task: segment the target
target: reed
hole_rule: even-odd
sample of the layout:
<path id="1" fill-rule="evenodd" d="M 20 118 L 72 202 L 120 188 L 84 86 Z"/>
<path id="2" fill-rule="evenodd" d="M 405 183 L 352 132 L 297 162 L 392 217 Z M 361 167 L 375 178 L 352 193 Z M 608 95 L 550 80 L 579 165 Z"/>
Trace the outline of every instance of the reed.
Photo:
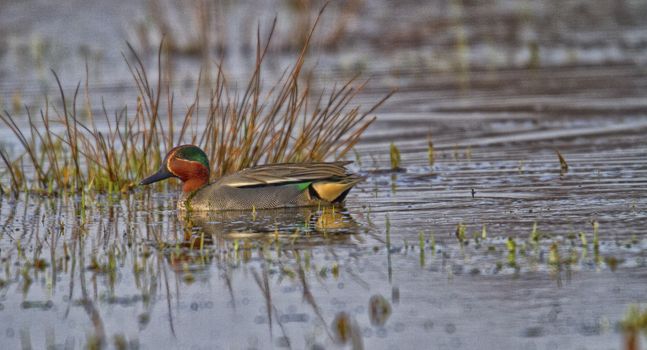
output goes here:
<path id="1" fill-rule="evenodd" d="M 79 83 L 73 92 L 65 91 L 59 77 L 53 72 L 59 91 L 61 108 L 53 107 L 48 100 L 37 115 L 25 106 L 29 126 L 25 130 L 18 126 L 17 118 L 7 111 L 0 113 L 0 119 L 16 135 L 23 152 L 12 160 L 5 152 L 0 152 L 4 169 L 0 174 L 13 192 L 29 191 L 47 194 L 90 192 L 128 192 L 142 178 L 158 168 L 165 152 L 175 145 L 190 143 L 199 145 L 211 159 L 212 175 L 216 177 L 258 164 L 285 162 L 304 162 L 341 159 L 350 151 L 374 119 L 371 115 L 393 92 L 365 110 L 352 102 L 366 84 L 355 77 L 332 89 L 315 92 L 307 79 L 304 66 L 311 39 L 323 12 L 323 7 L 312 26 L 301 50 L 294 61 L 269 88 L 261 83 L 263 65 L 276 25 L 276 19 L 264 41 L 258 28 L 255 65 L 245 89 L 240 92 L 229 84 L 222 64 L 216 64 L 210 86 L 204 86 L 202 70 L 198 76 L 193 100 L 182 115 L 175 116 L 176 106 L 168 71 L 164 70 L 164 43 L 160 44 L 157 54 L 156 80 L 151 79 L 142 59 L 129 44 L 130 56 L 123 55 L 137 90 L 135 110 L 126 107 L 109 114 L 102 100 L 101 115 L 93 115 L 90 103 L 87 70 L 84 88 Z M 85 92 L 84 110 L 88 115 L 81 118 L 77 109 L 81 89 Z M 32 176 L 23 176 L 25 166 L 34 171 Z M 55 126 L 63 126 L 63 132 L 54 131 Z"/>
<path id="2" fill-rule="evenodd" d="M 400 166 L 401 162 L 401 155 L 399 150 L 395 143 L 391 142 L 389 151 L 391 168 L 392 171 L 396 171 L 401 170 Z"/>
<path id="3" fill-rule="evenodd" d="M 560 176 L 562 176 L 567 173 L 569 169 L 568 164 L 563 156 L 559 150 L 555 149 L 556 154 L 557 154 L 560 165 Z"/>
<path id="4" fill-rule="evenodd" d="M 434 147 L 431 136 L 431 132 L 428 136 L 428 158 L 429 166 L 433 166 L 435 162 L 435 152 Z"/>

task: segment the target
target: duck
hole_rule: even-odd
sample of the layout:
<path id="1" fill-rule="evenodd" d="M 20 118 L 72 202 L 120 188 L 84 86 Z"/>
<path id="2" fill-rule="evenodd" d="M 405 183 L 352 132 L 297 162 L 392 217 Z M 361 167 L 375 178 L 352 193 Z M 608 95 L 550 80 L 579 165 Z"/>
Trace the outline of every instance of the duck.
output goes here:
<path id="1" fill-rule="evenodd" d="M 298 163 L 281 163 L 264 165 L 247 168 L 232 174 L 225 175 L 210 184 L 210 165 L 206 153 L 196 145 L 188 144 L 174 147 L 167 154 L 157 172 L 141 180 L 140 185 L 148 185 L 169 178 L 179 178 L 182 182 L 182 191 L 177 206 L 179 210 L 202 211 L 246 210 L 315 206 L 332 206 L 343 203 L 350 190 L 366 178 L 350 172 L 345 167 L 353 161 Z"/>

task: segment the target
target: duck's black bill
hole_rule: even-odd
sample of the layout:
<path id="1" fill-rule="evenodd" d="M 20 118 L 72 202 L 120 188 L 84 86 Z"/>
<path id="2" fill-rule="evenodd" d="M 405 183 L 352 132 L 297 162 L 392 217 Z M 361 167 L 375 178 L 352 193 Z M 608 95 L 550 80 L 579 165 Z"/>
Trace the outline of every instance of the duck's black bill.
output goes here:
<path id="1" fill-rule="evenodd" d="M 146 185 L 166 179 L 174 176 L 167 168 L 163 166 L 159 171 L 152 175 L 142 180 L 139 184 L 142 185 Z"/>

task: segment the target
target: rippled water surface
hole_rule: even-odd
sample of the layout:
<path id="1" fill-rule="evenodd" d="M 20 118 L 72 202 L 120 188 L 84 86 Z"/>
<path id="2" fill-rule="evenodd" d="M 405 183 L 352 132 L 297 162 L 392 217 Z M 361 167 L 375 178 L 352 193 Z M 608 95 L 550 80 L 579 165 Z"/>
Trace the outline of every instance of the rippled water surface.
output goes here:
<path id="1" fill-rule="evenodd" d="M 161 192 L 135 191 L 126 197 L 50 198 L 24 194 L 16 198 L 0 195 L 0 348 L 34 347 L 77 348 L 100 346 L 119 348 L 333 348 L 400 349 L 439 348 L 618 349 L 624 342 L 620 325 L 630 305 L 644 303 L 647 278 L 647 99 L 647 26 L 639 20 L 647 7 L 637 2 L 526 2 L 491 1 L 481 7 L 469 1 L 431 2 L 406 1 L 400 6 L 365 1 L 362 16 L 356 15 L 337 49 L 321 49 L 317 83 L 323 86 L 361 71 L 372 80 L 358 102 L 373 103 L 395 86 L 400 90 L 377 113 L 378 118 L 355 149 L 353 169 L 368 178 L 349 194 L 345 207 L 181 215 L 175 209 L 177 187 L 172 183 Z M 94 53 L 93 99 L 104 96 L 108 110 L 132 101 L 134 90 L 118 56 L 124 37 L 115 29 L 91 32 L 93 22 L 105 21 L 101 28 L 119 28 L 124 19 L 120 11 L 69 1 L 89 15 L 73 20 L 88 31 L 66 32 L 64 23 L 32 19 L 17 27 L 17 20 L 66 10 L 46 7 L 41 0 L 0 4 L 0 104 L 9 110 L 16 100 L 37 106 L 53 86 L 40 72 L 39 57 L 68 75 L 70 83 L 83 73 L 80 49 Z M 401 170 L 390 171 L 389 148 L 392 142 L 402 153 Z M 11 152 L 19 152 L 18 142 L 3 128 L 1 144 Z M 148 11 L 145 5 L 127 2 L 122 9 L 135 17 Z M 199 67 L 195 58 L 179 55 L 178 71 Z M 253 6 L 245 2 L 227 7 L 236 16 Z M 238 48 L 226 58 L 234 62 L 247 51 Z M 561 169 L 557 151 L 566 159 L 568 170 Z M 98 37 L 111 44 L 104 48 L 94 42 Z M 239 33 L 238 26 L 227 21 L 230 32 Z M 430 162 L 429 139 L 433 144 L 434 162 Z M 178 101 L 186 97 L 179 86 Z"/>

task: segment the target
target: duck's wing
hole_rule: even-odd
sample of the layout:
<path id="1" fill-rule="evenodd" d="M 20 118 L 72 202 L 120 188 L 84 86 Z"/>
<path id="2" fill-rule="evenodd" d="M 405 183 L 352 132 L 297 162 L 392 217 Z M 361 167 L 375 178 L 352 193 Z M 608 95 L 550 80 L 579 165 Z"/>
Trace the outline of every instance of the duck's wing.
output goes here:
<path id="1" fill-rule="evenodd" d="M 296 183 L 302 183 L 320 180 L 333 179 L 340 180 L 355 176 L 348 172 L 345 166 L 353 162 L 350 161 L 344 161 L 342 162 L 302 163 L 287 163 L 264 165 L 245 169 L 239 172 L 221 178 L 218 182 L 219 184 L 234 187 L 250 187 Z"/>

